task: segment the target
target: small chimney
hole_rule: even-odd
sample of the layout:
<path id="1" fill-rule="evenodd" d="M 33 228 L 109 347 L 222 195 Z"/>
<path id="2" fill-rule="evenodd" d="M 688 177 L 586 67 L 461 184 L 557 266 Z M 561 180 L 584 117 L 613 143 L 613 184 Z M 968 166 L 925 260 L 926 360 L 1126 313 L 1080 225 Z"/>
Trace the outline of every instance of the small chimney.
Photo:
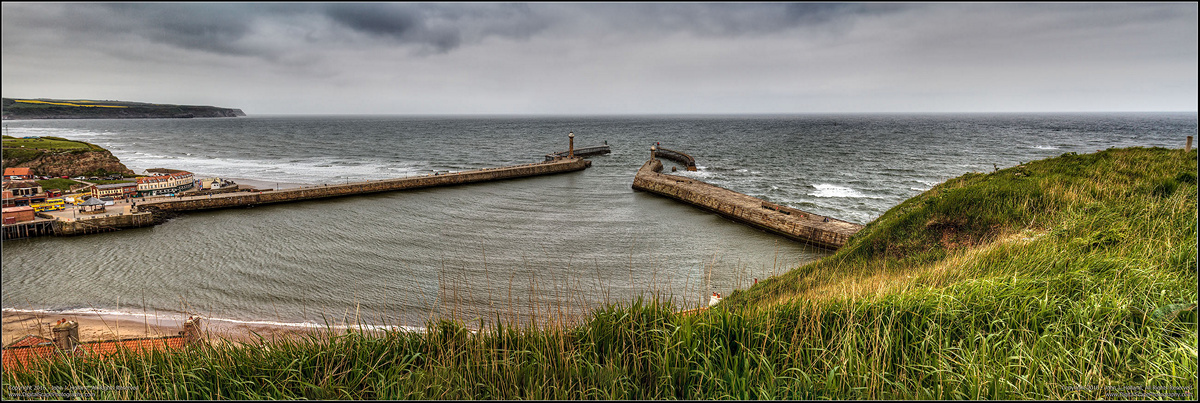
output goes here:
<path id="1" fill-rule="evenodd" d="M 73 351 L 74 347 L 79 344 L 79 338 L 78 323 L 74 321 L 67 321 L 64 319 L 55 324 L 52 328 L 53 339 L 55 344 L 59 349 L 67 351 Z"/>
<path id="2" fill-rule="evenodd" d="M 183 330 L 179 333 L 184 337 L 186 345 L 191 345 L 197 342 L 201 339 L 200 321 L 200 317 L 190 317 L 183 323 Z"/>

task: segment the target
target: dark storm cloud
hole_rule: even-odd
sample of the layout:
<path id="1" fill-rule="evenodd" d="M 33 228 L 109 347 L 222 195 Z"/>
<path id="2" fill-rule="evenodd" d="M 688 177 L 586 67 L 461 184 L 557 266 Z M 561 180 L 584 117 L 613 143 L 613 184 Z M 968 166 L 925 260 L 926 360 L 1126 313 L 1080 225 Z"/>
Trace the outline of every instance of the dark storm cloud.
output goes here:
<path id="1" fill-rule="evenodd" d="M 385 37 L 400 43 L 414 44 L 430 48 L 438 53 L 444 53 L 459 47 L 466 41 L 474 43 L 490 36 L 524 39 L 548 26 L 549 22 L 522 4 L 400 4 L 378 3 L 336 3 L 324 6 L 321 12 L 331 20 L 351 30 L 379 37 Z"/>
<path id="2" fill-rule="evenodd" d="M 342 45 L 358 42 L 351 34 L 358 33 L 374 39 L 384 38 L 392 45 L 409 45 L 439 53 L 451 51 L 467 43 L 475 43 L 492 36 L 514 39 L 525 39 L 549 26 L 551 22 L 522 4 L 452 4 L 383 3 L 283 4 L 259 3 L 112 3 L 64 5 L 33 4 L 13 6 L 23 17 L 5 19 L 5 25 L 14 24 L 33 27 L 38 20 L 52 21 L 59 33 L 65 36 L 78 35 L 81 40 L 108 41 L 139 38 L 183 49 L 235 55 L 267 55 L 273 50 L 246 43 L 253 41 L 269 45 L 304 40 L 309 44 Z M 255 29 L 266 25 L 274 25 L 307 33 L 300 38 L 262 36 Z"/>
<path id="3" fill-rule="evenodd" d="M 121 16 L 125 23 L 123 27 L 152 40 L 184 48 L 221 53 L 246 54 L 248 50 L 237 46 L 239 40 L 249 34 L 254 20 L 253 13 L 247 13 L 244 7 L 232 4 L 148 4 L 122 3 L 118 4 L 99 5 L 109 9 L 112 14 Z"/>

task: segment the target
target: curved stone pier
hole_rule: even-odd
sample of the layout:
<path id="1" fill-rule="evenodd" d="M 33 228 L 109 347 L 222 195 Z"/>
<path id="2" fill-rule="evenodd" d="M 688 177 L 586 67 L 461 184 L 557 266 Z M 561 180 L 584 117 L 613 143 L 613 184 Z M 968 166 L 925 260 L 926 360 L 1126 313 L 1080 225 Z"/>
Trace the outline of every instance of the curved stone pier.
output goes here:
<path id="1" fill-rule="evenodd" d="M 632 186 L 635 190 L 645 191 L 678 200 L 718 214 L 728 218 L 808 244 L 833 249 L 842 247 L 849 238 L 864 226 L 767 202 L 763 200 L 700 181 L 680 176 L 662 174 L 662 161 L 650 160 L 639 169 Z"/>
<path id="2" fill-rule="evenodd" d="M 687 171 L 698 171 L 693 157 L 685 153 L 668 149 L 657 147 L 653 155 L 657 158 L 667 159 L 678 163 L 685 166 Z"/>

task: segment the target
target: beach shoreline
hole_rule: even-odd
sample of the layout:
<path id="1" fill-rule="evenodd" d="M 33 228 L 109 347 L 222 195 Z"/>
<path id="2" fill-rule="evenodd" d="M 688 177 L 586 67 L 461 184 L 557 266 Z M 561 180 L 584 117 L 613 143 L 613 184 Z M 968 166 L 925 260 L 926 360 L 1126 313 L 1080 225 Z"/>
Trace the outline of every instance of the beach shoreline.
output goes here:
<path id="1" fill-rule="evenodd" d="M 60 312 L 4 308 L 2 312 L 3 324 L 1 341 L 4 347 L 27 336 L 38 336 L 52 339 L 53 335 L 50 329 L 61 318 L 79 323 L 79 338 L 81 342 L 171 336 L 180 334 L 187 316 L 179 313 L 135 314 L 88 312 Z M 279 339 L 292 339 L 334 331 L 345 332 L 346 326 L 323 326 L 305 323 L 285 323 L 261 321 L 238 321 L 223 319 L 208 319 L 201 317 L 201 332 L 209 342 L 215 345 L 228 343 L 252 344 Z M 365 330 L 379 330 L 374 327 L 369 327 Z"/>
<path id="2" fill-rule="evenodd" d="M 307 184 L 287 182 L 271 181 L 256 179 L 228 177 L 227 179 L 232 181 L 242 187 L 248 186 L 257 189 L 279 189 L 300 188 L 306 186 L 314 186 L 311 184 Z"/>

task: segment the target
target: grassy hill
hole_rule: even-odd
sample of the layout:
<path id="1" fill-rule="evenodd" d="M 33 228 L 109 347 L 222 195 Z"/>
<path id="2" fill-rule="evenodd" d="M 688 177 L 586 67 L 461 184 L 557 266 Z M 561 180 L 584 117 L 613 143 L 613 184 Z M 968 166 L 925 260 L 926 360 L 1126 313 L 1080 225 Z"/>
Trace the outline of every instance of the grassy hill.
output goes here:
<path id="1" fill-rule="evenodd" d="M 236 117 L 245 115 L 241 110 L 236 109 L 207 106 L 160 104 L 122 101 L 38 99 L 10 98 L 2 98 L 2 119 L 81 119 L 148 118 Z"/>
<path id="2" fill-rule="evenodd" d="M 33 169 L 36 176 L 62 176 L 91 175 L 103 176 L 109 174 L 133 175 L 134 173 L 126 167 L 110 152 L 94 144 L 57 137 L 20 138 L 4 135 L 2 142 L 2 164 L 5 168 L 12 167 L 28 167 Z"/>
<path id="3" fill-rule="evenodd" d="M 57 362 L 32 372 L 5 373 L 5 391 L 27 385 L 80 385 L 133 386 L 132 391 L 98 391 L 97 398 L 120 399 L 922 399 L 1189 399 L 1197 395 L 1197 218 L 1196 151 L 1133 148 L 1082 155 L 1069 154 L 991 173 L 963 175 L 897 206 L 866 227 L 836 254 L 730 295 L 716 309 L 681 316 L 667 303 L 636 301 L 595 311 L 584 323 L 524 328 L 496 326 L 474 334 L 455 322 L 431 323 L 427 332 L 368 334 L 345 332 L 248 347 L 204 347 L 173 355 L 129 356 L 98 362 L 83 358 Z"/>

